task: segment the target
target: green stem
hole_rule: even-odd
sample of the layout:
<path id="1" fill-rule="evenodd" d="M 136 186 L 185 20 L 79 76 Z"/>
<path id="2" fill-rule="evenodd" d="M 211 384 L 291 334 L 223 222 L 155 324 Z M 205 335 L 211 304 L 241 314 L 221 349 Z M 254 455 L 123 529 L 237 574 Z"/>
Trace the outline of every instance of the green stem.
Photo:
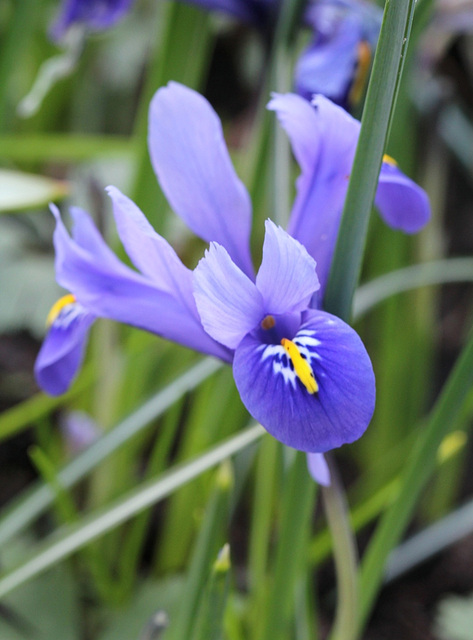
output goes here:
<path id="1" fill-rule="evenodd" d="M 348 510 L 343 489 L 332 461 L 331 462 L 331 486 L 322 488 L 322 495 L 324 506 L 333 543 L 333 550 L 338 589 L 338 602 L 335 622 L 330 636 L 330 640 L 354 640 L 356 636 L 356 625 L 359 602 L 357 564 L 357 554 L 356 545 L 349 520 Z"/>
<path id="2" fill-rule="evenodd" d="M 30 30 L 35 21 L 34 19 L 38 3 L 33 0 L 14 0 L 9 4 L 13 4 L 12 17 L 5 31 L 2 35 L 2 45 L 0 53 L 0 130 L 6 130 L 9 118 L 7 117 L 9 97 L 9 81 L 11 74 L 15 72 L 18 67 L 18 63 L 20 54 L 25 48 L 25 44 L 31 35 Z"/>
<path id="3" fill-rule="evenodd" d="M 345 205 L 325 297 L 324 309 L 346 320 L 350 317 L 353 294 L 359 278 L 369 218 L 376 190 L 382 160 L 403 67 L 403 63 L 407 49 L 415 6 L 415 0 L 386 0 L 384 17 L 367 94 L 358 143 L 346 198 Z"/>
<path id="4" fill-rule="evenodd" d="M 307 469 L 306 454 L 300 451 L 290 452 L 294 454 L 291 466 L 288 471 L 281 498 L 281 523 L 275 561 L 267 603 L 264 609 L 264 626 L 263 633 L 256 636 L 262 640 L 276 640 L 287 636 L 286 631 L 290 616 L 294 593 L 298 579 L 304 573 L 306 562 L 307 538 L 314 506 L 314 498 L 317 485 L 310 476 Z"/>
<path id="5" fill-rule="evenodd" d="M 361 630 L 370 612 L 383 579 L 385 563 L 389 553 L 399 541 L 408 524 L 423 488 L 436 467 L 437 451 L 444 437 L 454 425 L 473 386 L 473 332 L 449 377 L 435 405 L 429 422 L 422 432 L 416 446 L 410 455 L 402 477 L 400 489 L 395 501 L 386 512 L 377 528 L 363 559 L 360 578 L 360 588 L 361 596 L 359 620 L 359 626 Z"/>
<path id="6" fill-rule="evenodd" d="M 141 100 L 135 126 L 137 155 L 135 176 L 131 196 L 134 201 L 146 214 L 149 220 L 158 231 L 163 232 L 163 214 L 168 208 L 166 200 L 159 187 L 149 159 L 147 141 L 149 103 L 155 91 L 172 79 L 197 89 L 202 80 L 213 45 L 210 28 L 210 18 L 208 14 L 197 8 L 178 2 L 173 2 L 166 5 L 165 29 L 161 39 L 161 46 L 156 48 L 150 63 L 146 83 Z M 157 17 L 162 20 L 161 11 Z"/>
<path id="7" fill-rule="evenodd" d="M 291 46 L 296 27 L 304 6 L 304 0 L 284 0 L 281 6 L 276 28 L 276 32 L 271 54 L 271 64 L 269 76 L 272 90 L 282 93 L 290 92 L 292 81 Z M 290 172 L 291 157 L 290 144 L 287 136 L 274 118 L 273 125 L 273 188 L 272 217 L 276 223 L 285 226 L 288 220 L 290 208 L 290 195 L 291 191 L 290 182 L 291 170 Z"/>

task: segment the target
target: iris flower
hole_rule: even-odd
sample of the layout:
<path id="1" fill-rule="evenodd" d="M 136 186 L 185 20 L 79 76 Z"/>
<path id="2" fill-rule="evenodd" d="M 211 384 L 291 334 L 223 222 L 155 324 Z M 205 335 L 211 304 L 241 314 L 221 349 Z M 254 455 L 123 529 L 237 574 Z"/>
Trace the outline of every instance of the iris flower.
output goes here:
<path id="1" fill-rule="evenodd" d="M 309 5 L 305 13 L 305 22 L 313 31 L 313 41 L 300 57 L 295 70 L 295 90 L 302 96 L 310 99 L 314 93 L 321 93 L 345 108 L 355 106 L 362 97 L 381 26 L 382 12 L 378 7 L 359 0 L 320 0 Z"/>
<path id="2" fill-rule="evenodd" d="M 297 195 L 287 231 L 267 219 L 261 264 L 256 275 L 250 253 L 251 204 L 247 191 L 234 170 L 224 142 L 221 123 L 208 102 L 196 92 L 174 82 L 157 91 L 150 106 L 149 148 L 153 167 L 171 207 L 197 235 L 211 244 L 193 272 L 184 266 L 168 242 L 155 232 L 137 206 L 116 188 L 109 187 L 118 234 L 136 271 L 124 265 L 107 246 L 87 214 L 79 209 L 71 209 L 74 222 L 71 238 L 55 208 L 56 223 L 55 238 L 57 282 L 71 292 L 57 303 L 50 313 L 50 329 L 36 362 L 36 376 L 41 387 L 54 395 L 66 391 L 80 364 L 89 327 L 97 317 L 106 317 L 139 327 L 232 364 L 235 382 L 245 407 L 274 437 L 291 447 L 318 454 L 359 438 L 367 427 L 374 409 L 375 381 L 370 359 L 357 333 L 342 320 L 320 309 L 359 130 L 359 123 L 321 95 L 312 104 L 295 94 L 275 95 L 270 104 L 289 136 L 302 173 L 297 182 Z M 430 216 L 426 194 L 391 163 L 384 163 L 376 200 L 389 223 L 411 232 L 421 227 Z"/>
<path id="3" fill-rule="evenodd" d="M 117 23 L 129 10 L 134 0 L 64 0 L 59 14 L 51 29 L 51 35 L 54 40 L 58 41 L 62 39 L 69 28 L 75 24 L 80 24 L 85 25 L 88 29 L 93 31 L 107 29 Z"/>

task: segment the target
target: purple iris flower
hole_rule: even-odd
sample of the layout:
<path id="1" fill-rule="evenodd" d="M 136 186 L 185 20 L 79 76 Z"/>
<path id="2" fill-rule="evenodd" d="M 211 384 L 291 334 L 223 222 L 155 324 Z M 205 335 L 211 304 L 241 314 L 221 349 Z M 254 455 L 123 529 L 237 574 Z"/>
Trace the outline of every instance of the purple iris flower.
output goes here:
<path id="1" fill-rule="evenodd" d="M 193 272 L 184 266 L 168 243 L 153 230 L 137 206 L 114 187 L 108 187 L 120 239 L 137 271 L 126 266 L 110 251 L 84 210 L 72 209 L 74 225 L 70 238 L 56 209 L 52 209 L 57 221 L 54 237 L 58 283 L 73 293 L 51 310 L 51 328 L 38 357 L 35 374 L 39 383 L 48 393 L 59 394 L 69 386 L 78 368 L 90 325 L 96 317 L 107 317 L 136 326 L 232 363 L 236 385 L 247 410 L 277 439 L 294 448 L 318 454 L 361 437 L 371 418 L 375 400 L 375 380 L 368 354 L 355 331 L 338 318 L 320 309 L 360 124 L 328 100 L 319 95 L 314 106 L 295 94 L 276 95 L 270 104 L 287 131 L 302 172 L 297 183 L 297 195 L 289 225 L 289 233 L 267 219 L 261 266 L 255 275 L 250 253 L 251 204 L 246 190 L 233 169 L 217 115 L 201 95 L 175 82 L 157 92 L 151 104 L 149 142 L 152 162 L 162 189 L 175 212 L 210 246 Z M 388 222 L 411 231 L 428 221 L 429 208 L 425 193 L 394 166 L 389 165 L 381 170 L 378 198 L 380 207 L 389 206 Z M 317 455 L 313 464 L 324 465 Z"/>
<path id="2" fill-rule="evenodd" d="M 310 100 L 315 93 L 321 93 L 337 103 L 347 108 L 356 104 L 362 97 L 378 37 L 382 19 L 382 11 L 377 7 L 359 0 L 320 0 L 309 6 L 305 14 L 305 22 L 313 31 L 313 39 L 311 44 L 302 54 L 297 64 L 295 72 L 295 90 L 301 95 Z"/>
<path id="3" fill-rule="evenodd" d="M 83 24 L 89 29 L 94 31 L 98 30 L 107 29 L 119 21 L 129 10 L 134 0 L 64 0 L 63 5 L 58 16 L 51 29 L 51 37 L 56 41 L 61 40 L 69 28 L 75 24 Z"/>

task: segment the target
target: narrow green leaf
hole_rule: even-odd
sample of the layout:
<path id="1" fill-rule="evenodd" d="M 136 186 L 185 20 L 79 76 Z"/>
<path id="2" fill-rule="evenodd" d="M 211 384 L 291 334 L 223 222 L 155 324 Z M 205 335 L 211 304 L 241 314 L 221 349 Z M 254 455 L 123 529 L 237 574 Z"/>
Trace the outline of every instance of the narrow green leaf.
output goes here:
<path id="1" fill-rule="evenodd" d="M 230 495 L 233 483 L 233 472 L 229 461 L 227 460 L 220 466 L 215 479 L 215 488 L 210 498 L 205 511 L 202 524 L 197 539 L 191 561 L 185 586 L 181 595 L 181 605 L 178 616 L 170 625 L 170 634 L 173 640 L 187 640 L 192 637 L 197 618 L 197 614 L 211 569 L 212 559 L 221 543 L 220 539 L 224 534 L 224 530 L 228 520 L 230 501 Z M 205 625 L 205 620 L 201 623 Z M 188 517 L 192 516 L 189 512 Z"/>
<path id="2" fill-rule="evenodd" d="M 219 553 L 217 559 L 214 564 L 210 578 L 203 597 L 201 606 L 194 626 L 195 629 L 191 640 L 221 640 L 222 634 L 223 619 L 228 593 L 231 564 L 230 557 L 230 547 L 226 543 Z"/>
<path id="3" fill-rule="evenodd" d="M 51 160 L 63 162 L 75 162 L 86 161 L 102 157 L 111 157 L 127 155 L 131 154 L 134 149 L 134 142 L 129 138 L 117 136 L 100 136 L 65 134 L 53 133 L 49 134 L 33 133 L 0 136 L 0 158 L 17 162 L 41 162 Z"/>
<path id="4" fill-rule="evenodd" d="M 68 192 L 68 187 L 66 183 L 51 179 L 46 177 L 9 170 L 0 169 L 0 213 L 20 211 L 38 207 L 42 207 L 53 201 L 63 198 Z"/>
<path id="5" fill-rule="evenodd" d="M 255 425 L 230 438 L 191 461 L 170 470 L 156 480 L 143 483 L 134 490 L 111 505 L 86 516 L 76 525 L 67 527 L 49 537 L 43 544 L 39 545 L 39 549 L 17 567 L 5 573 L 0 579 L 0 598 L 86 545 L 169 495 L 174 491 L 205 471 L 245 448 L 260 438 L 266 431 L 259 425 Z"/>
<path id="6" fill-rule="evenodd" d="M 274 640 L 284 637 L 293 604 L 293 596 L 297 580 L 303 569 L 307 542 L 311 518 L 314 507 L 314 499 L 316 488 L 316 484 L 308 473 L 305 453 L 296 451 L 282 494 L 281 529 L 280 529 L 273 574 L 267 602 L 264 611 L 264 625 L 263 632 L 257 636 L 264 640 Z"/>
<path id="7" fill-rule="evenodd" d="M 399 541 L 408 524 L 423 488 L 436 466 L 436 453 L 443 438 L 453 426 L 473 385 L 473 333 L 458 359 L 432 411 L 430 420 L 420 435 L 417 444 L 408 459 L 401 480 L 401 485 L 398 496 L 380 521 L 363 559 L 360 578 L 361 602 L 359 623 L 361 628 L 370 612 L 383 578 L 385 562 L 389 553 Z"/>
<path id="8" fill-rule="evenodd" d="M 386 0 L 384 16 L 366 99 L 361 128 L 338 237 L 325 297 L 324 309 L 346 320 L 350 318 L 352 299 L 359 276 L 370 214 L 374 199 L 380 169 L 406 52 L 415 8 L 415 0 Z"/>
<path id="9" fill-rule="evenodd" d="M 452 258 L 411 266 L 391 272 L 361 286 L 357 290 L 354 297 L 353 312 L 354 318 L 359 319 L 375 306 L 394 295 L 420 287 L 444 284 L 455 282 L 473 282 L 473 258 Z"/>
<path id="10" fill-rule="evenodd" d="M 331 640 L 354 640 L 356 636 L 356 624 L 359 600 L 358 579 L 358 557 L 355 539 L 350 526 L 345 494 L 335 468 L 331 463 L 331 486 L 321 488 L 325 511 L 333 542 L 333 552 L 338 585 L 336 618 L 330 636 Z"/>
<path id="11" fill-rule="evenodd" d="M 186 393 L 195 388 L 205 379 L 217 371 L 224 364 L 214 359 L 208 358 L 201 361 L 146 402 L 109 432 L 92 444 L 89 448 L 79 455 L 59 472 L 58 477 L 63 487 L 70 487 L 83 478 L 112 453 L 149 425 L 152 421 L 162 414 Z M 33 521 L 51 505 L 53 500 L 53 494 L 48 486 L 41 484 L 36 484 L 11 505 L 0 520 L 0 545 L 13 536 Z"/>

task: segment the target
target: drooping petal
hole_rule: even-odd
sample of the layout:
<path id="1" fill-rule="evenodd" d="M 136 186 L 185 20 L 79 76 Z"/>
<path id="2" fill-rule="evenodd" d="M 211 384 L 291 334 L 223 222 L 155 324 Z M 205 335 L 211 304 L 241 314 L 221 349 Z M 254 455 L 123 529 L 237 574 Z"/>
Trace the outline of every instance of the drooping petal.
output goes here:
<path id="1" fill-rule="evenodd" d="M 307 458 L 308 470 L 313 479 L 319 484 L 323 486 L 330 486 L 331 480 L 330 470 L 323 454 L 319 453 L 308 453 Z"/>
<path id="2" fill-rule="evenodd" d="M 227 251 L 222 246 L 212 242 L 209 248 L 194 270 L 194 293 L 197 306 L 204 328 L 210 336 L 222 344 L 232 349 L 236 347 L 245 335 L 257 327 L 264 317 L 263 299 L 255 284 L 233 263 Z"/>
<path id="3" fill-rule="evenodd" d="M 123 322 L 151 332 L 192 348 L 231 361 L 229 352 L 212 340 L 204 330 L 199 320 L 184 303 L 180 294 L 159 288 L 147 277 L 133 271 L 122 263 L 108 248 L 102 240 L 103 247 L 92 252 L 85 249 L 84 229 L 92 224 L 86 213 L 80 210 L 72 210 L 77 228 L 81 228 L 81 245 L 70 238 L 56 209 L 52 209 L 57 222 L 54 237 L 56 253 L 56 276 L 59 284 L 73 293 L 84 308 L 98 316 Z M 90 246 L 98 241 L 99 234 L 95 232 L 91 237 Z"/>
<path id="4" fill-rule="evenodd" d="M 115 187 L 108 187 L 107 191 L 112 200 L 113 206 L 113 211 L 119 236 L 127 253 L 134 265 L 158 287 L 179 297 L 184 307 L 200 322 L 193 294 L 192 279 L 192 271 L 184 265 L 168 242 L 154 230 L 138 207 Z"/>
<path id="5" fill-rule="evenodd" d="M 297 194 L 287 231 L 305 246 L 310 254 L 317 261 L 317 270 L 322 292 L 327 280 L 355 151 L 359 132 L 359 123 L 339 107 L 321 95 L 316 96 L 313 106 L 302 97 L 292 94 L 276 95 L 267 107 L 276 111 L 279 121 L 288 134 L 295 154 L 301 166 L 301 174 L 296 182 Z"/>
<path id="6" fill-rule="evenodd" d="M 274 315 L 290 312 L 301 311 L 307 308 L 314 292 L 320 288 L 316 272 L 316 264 L 302 244 L 287 234 L 282 228 L 275 225 L 271 220 L 267 220 L 265 224 L 266 232 L 264 241 L 262 262 L 256 278 L 256 285 L 263 297 L 265 312 Z"/>
<path id="7" fill-rule="evenodd" d="M 304 321 L 296 335 L 287 337 L 292 345 L 287 349 L 282 345 L 261 343 L 261 332 L 254 332 L 246 336 L 236 349 L 233 367 L 236 384 L 243 402 L 252 416 L 257 420 L 276 438 L 291 447 L 309 452 L 324 452 L 355 440 L 361 436 L 371 420 L 375 401 L 375 381 L 370 359 L 357 333 L 341 320 L 325 312 L 311 310 L 303 314 Z M 312 371 L 313 379 L 308 376 L 308 367 Z"/>
<path id="8" fill-rule="evenodd" d="M 399 170 L 397 166 L 391 161 L 383 161 L 375 200 L 375 204 L 386 223 L 395 229 L 399 229 L 407 233 L 416 233 L 429 221 L 431 213 L 429 199 L 424 190 Z"/>
<path id="9" fill-rule="evenodd" d="M 35 365 L 35 376 L 39 386 L 50 395 L 59 395 L 67 391 L 75 376 L 81 364 L 90 328 L 96 317 L 85 309 L 78 302 L 74 301 L 62 308 L 52 324 L 39 353 Z"/>
<path id="10" fill-rule="evenodd" d="M 161 186 L 173 209 L 195 233 L 208 242 L 215 241 L 225 247 L 234 262 L 248 275 L 253 276 L 253 270 L 249 248 L 249 238 L 251 223 L 251 205 L 248 193 L 235 172 L 224 141 L 220 120 L 207 101 L 199 93 L 172 81 L 168 86 L 158 90 L 150 105 L 149 146 L 152 163 Z"/>
<path id="11" fill-rule="evenodd" d="M 92 30 L 99 30 L 106 29 L 112 26 L 122 18 L 130 9 L 133 0 L 64 0 L 60 13 L 51 29 L 51 37 L 57 41 L 61 39 L 72 25 L 78 23 L 83 24 Z"/>

